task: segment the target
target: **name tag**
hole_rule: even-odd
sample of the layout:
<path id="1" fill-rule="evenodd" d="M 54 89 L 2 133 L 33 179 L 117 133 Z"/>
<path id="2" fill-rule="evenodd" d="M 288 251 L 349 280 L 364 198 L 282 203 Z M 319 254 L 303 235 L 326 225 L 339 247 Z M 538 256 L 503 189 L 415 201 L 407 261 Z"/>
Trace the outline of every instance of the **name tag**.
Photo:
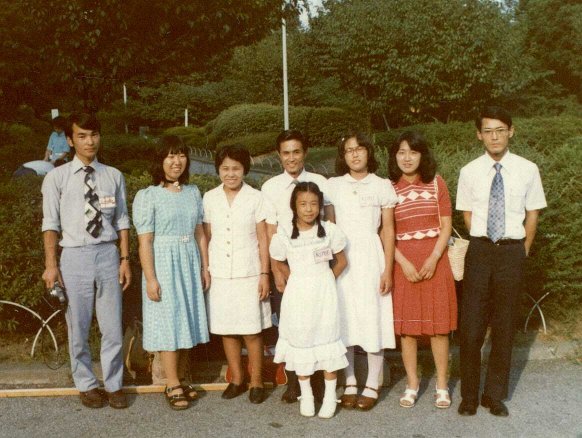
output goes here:
<path id="1" fill-rule="evenodd" d="M 103 196 L 105 197 L 100 197 L 99 200 L 100 208 L 104 209 L 105 208 L 112 208 L 116 207 L 116 200 L 114 196 Z"/>
<path id="2" fill-rule="evenodd" d="M 319 249 L 313 251 L 314 259 L 315 263 L 327 262 L 333 259 L 333 255 L 330 247 L 327 248 Z"/>
<path id="3" fill-rule="evenodd" d="M 376 198 L 375 194 L 363 194 L 359 195 L 359 205 L 362 206 L 375 206 L 376 204 Z"/>

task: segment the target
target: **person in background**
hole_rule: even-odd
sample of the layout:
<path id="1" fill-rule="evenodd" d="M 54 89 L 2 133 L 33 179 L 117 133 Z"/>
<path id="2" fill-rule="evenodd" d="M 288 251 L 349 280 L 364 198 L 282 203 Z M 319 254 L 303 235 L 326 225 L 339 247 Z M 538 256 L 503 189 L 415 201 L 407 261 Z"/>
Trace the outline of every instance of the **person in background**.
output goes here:
<path id="1" fill-rule="evenodd" d="M 133 220 L 138 234 L 140 263 L 142 267 L 143 347 L 146 351 L 159 351 L 162 364 L 167 379 L 165 397 L 170 407 L 175 410 L 187 409 L 192 401 L 199 397 L 192 384 L 180 382 L 178 375 L 178 362 L 180 350 L 187 350 L 198 344 L 208 342 L 209 338 L 203 292 L 210 284 L 208 269 L 207 242 L 202 222 L 203 216 L 202 198 L 197 186 L 189 183 L 189 149 L 177 136 L 166 136 L 161 138 L 159 147 L 155 154 L 152 169 L 152 185 L 136 194 L 133 205 Z"/>
<path id="2" fill-rule="evenodd" d="M 417 339 L 422 336 L 429 336 L 436 370 L 435 406 L 442 409 L 450 407 L 451 402 L 448 385 L 449 333 L 457 328 L 457 306 L 454 280 L 446 250 L 452 227 L 450 199 L 445 181 L 436 172 L 436 163 L 425 137 L 417 131 L 406 131 L 397 138 L 390 149 L 388 165 L 389 175 L 399 200 L 395 210 L 396 244 L 394 279 L 394 323 L 396 334 L 401 336 L 402 359 L 407 373 L 407 386 L 400 400 L 400 407 L 409 408 L 414 406 L 418 397 L 419 381 L 417 370 Z"/>
<path id="3" fill-rule="evenodd" d="M 271 310 L 269 300 L 269 258 L 266 219 L 267 214 L 262 193 L 246 184 L 243 179 L 250 169 L 250 154 L 244 146 L 234 145 L 221 148 L 215 155 L 215 167 L 222 184 L 206 193 L 203 198 L 204 214 L 204 226 L 209 243 L 209 270 L 211 277 L 211 285 L 207 295 L 208 320 L 210 332 L 221 336 L 229 368 L 232 372 L 232 381 L 223 393 L 222 398 L 231 399 L 245 392 L 247 388 L 241 358 L 242 338 L 247 349 L 251 374 L 249 400 L 255 404 L 263 403 L 265 395 L 262 377 L 263 347 L 262 330 L 271 327 Z"/>
<path id="4" fill-rule="evenodd" d="M 475 415 L 479 401 L 481 366 L 481 350 L 488 325 L 491 325 L 491 349 L 484 388 L 480 402 L 483 407 L 489 408 L 492 415 L 504 417 L 510 415 L 503 401 L 507 397 L 513 340 L 516 320 L 524 287 L 524 273 L 525 263 L 536 233 L 539 211 L 547 206 L 538 168 L 535 164 L 509 151 L 509 143 L 515 132 L 510 114 L 503 108 L 492 106 L 483 109 L 476 119 L 477 137 L 483 144 L 485 153 L 462 168 L 460 172 L 455 208 L 463 212 L 465 224 L 471 235 L 465 262 L 464 283 L 461 303 L 460 344 L 461 403 L 458 409 L 459 414 L 465 416 Z"/>
<path id="5" fill-rule="evenodd" d="M 67 123 L 66 119 L 60 115 L 52 119 L 53 131 L 50 136 L 43 160 L 48 161 L 54 164 L 57 160 L 61 159 L 66 161 L 70 150 L 65 133 L 65 127 Z"/>
<path id="6" fill-rule="evenodd" d="M 57 281 L 66 289 L 68 304 L 66 314 L 72 375 L 83 405 L 90 408 L 102 408 L 106 399 L 112 408 L 128 408 L 127 399 L 122 390 L 123 370 L 122 343 L 122 290 L 126 290 L 131 281 L 131 272 L 129 264 L 129 232 L 130 222 L 126 204 L 125 180 L 122 173 L 117 169 L 101 164 L 96 157 L 100 144 L 100 123 L 94 116 L 84 113 L 74 113 L 69 119 L 69 124 L 66 128 L 67 142 L 76 151 L 72 161 L 54 169 L 45 176 L 42 187 L 43 201 L 43 219 L 42 226 L 45 254 L 45 270 L 42 277 L 47 288 L 52 288 Z M 101 334 L 101 352 L 100 356 L 106 395 L 98 389 L 99 383 L 94 373 L 88 339 L 94 310 Z M 59 264 L 57 244 L 63 248 Z M 116 243 L 119 239 L 119 249 Z"/>

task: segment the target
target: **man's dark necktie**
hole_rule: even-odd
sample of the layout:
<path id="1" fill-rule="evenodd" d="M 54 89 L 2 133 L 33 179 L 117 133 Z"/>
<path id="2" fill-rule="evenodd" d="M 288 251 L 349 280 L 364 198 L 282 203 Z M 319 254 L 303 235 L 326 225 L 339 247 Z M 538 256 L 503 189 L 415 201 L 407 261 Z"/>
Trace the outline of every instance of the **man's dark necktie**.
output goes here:
<path id="1" fill-rule="evenodd" d="M 95 183 L 92 177 L 94 170 L 91 166 L 87 166 L 83 168 L 86 173 L 84 180 L 85 215 L 84 213 L 86 229 L 95 239 L 99 236 L 102 229 L 102 214 L 100 210 L 99 199 L 95 191 Z"/>

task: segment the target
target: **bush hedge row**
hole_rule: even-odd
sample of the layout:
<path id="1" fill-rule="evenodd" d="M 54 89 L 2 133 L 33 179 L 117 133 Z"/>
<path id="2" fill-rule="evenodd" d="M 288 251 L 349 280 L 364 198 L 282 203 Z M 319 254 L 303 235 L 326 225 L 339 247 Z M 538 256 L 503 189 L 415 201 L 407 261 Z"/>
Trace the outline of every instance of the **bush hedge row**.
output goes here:
<path id="1" fill-rule="evenodd" d="M 269 132 L 279 133 L 282 129 L 283 123 L 283 107 L 265 104 L 243 105 L 236 105 L 224 111 L 213 121 L 206 126 L 209 144 L 215 146 L 226 141 L 254 134 Z M 335 145 L 339 138 L 349 129 L 369 130 L 369 122 L 367 116 L 353 113 L 339 108 L 290 107 L 289 112 L 290 127 L 301 130 L 308 139 L 312 147 L 322 147 Z M 275 149 L 275 135 L 272 139 L 271 151 Z"/>
<path id="2" fill-rule="evenodd" d="M 527 290 L 534 298 L 550 292 L 542 307 L 548 318 L 570 324 L 580 317 L 579 304 L 582 300 L 582 255 L 575 247 L 582 239 L 582 219 L 579 210 L 582 182 L 579 177 L 579 165 L 582 154 L 582 136 L 580 120 L 555 120 L 551 118 L 536 118 L 516 121 L 517 132 L 511 147 L 512 151 L 537 163 L 541 173 L 548 206 L 541 214 L 538 232 L 529 260 Z M 41 209 L 40 178 L 28 177 L 12 180 L 4 176 L 0 182 L 0 225 L 4 248 L 0 253 L 0 299 L 16 301 L 43 311 L 41 299 L 43 288 L 40 278 L 44 261 L 40 229 L 42 213 Z M 470 142 L 475 130 L 468 124 L 460 124 L 453 127 L 448 138 L 444 137 L 446 125 L 424 125 L 419 127 L 433 141 L 440 172 L 445 179 L 454 203 L 459 168 L 483 153 L 482 147 Z M 149 146 L 140 140 L 130 141 L 124 137 L 108 138 L 105 148 L 116 147 L 132 151 L 131 160 L 139 159 L 134 150 L 147 151 Z M 140 307 L 140 285 L 135 234 L 132 230 L 132 265 L 136 277 L 132 289 L 126 296 L 127 300 L 134 300 L 134 306 Z M 147 174 L 133 172 L 126 176 L 130 206 L 136 191 L 151 184 Z M 215 176 L 193 176 L 192 180 L 204 192 L 220 183 Z M 10 324 L 12 315 L 0 306 L 0 329 Z M 378 158 L 381 165 L 380 174 L 385 175 L 386 151 L 379 147 Z M 455 211 L 454 224 L 458 231 L 466 235 L 461 215 Z M 254 144 L 258 146 L 260 134 L 248 134 Z M 532 131 L 544 136 L 545 141 L 535 141 Z M 122 159 L 123 151 L 117 150 L 113 158 Z M 266 132 L 264 142 L 273 137 L 274 132 Z M 126 161 L 125 165 L 130 169 L 135 165 Z M 228 140 L 244 140 L 245 136 Z"/>

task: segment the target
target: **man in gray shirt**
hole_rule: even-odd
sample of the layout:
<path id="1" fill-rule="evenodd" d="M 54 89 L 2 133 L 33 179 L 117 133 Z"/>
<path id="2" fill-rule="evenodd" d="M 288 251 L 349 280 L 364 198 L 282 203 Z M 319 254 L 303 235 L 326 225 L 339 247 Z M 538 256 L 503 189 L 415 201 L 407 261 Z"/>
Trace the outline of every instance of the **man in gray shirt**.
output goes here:
<path id="1" fill-rule="evenodd" d="M 100 122 L 93 116 L 86 113 L 72 114 L 65 130 L 68 144 L 76 151 L 72 161 L 49 172 L 43 182 L 43 220 L 42 227 L 45 251 L 45 270 L 42 276 L 47 288 L 52 288 L 57 280 L 66 290 L 68 302 L 66 314 L 72 375 L 83 405 L 93 408 L 103 407 L 107 398 L 112 408 L 127 408 L 127 401 L 122 389 L 123 366 L 122 349 L 122 325 L 121 321 L 122 293 L 130 284 L 131 274 L 129 263 L 129 230 L 130 224 L 126 203 L 125 182 L 121 171 L 99 163 L 96 157 L 100 143 Z M 101 364 L 107 397 L 98 389 L 99 383 L 93 371 L 88 339 L 94 309 L 102 335 L 101 344 Z M 63 248 L 59 264 L 57 254 L 57 243 Z M 115 243 L 119 238 L 119 249 Z"/>

